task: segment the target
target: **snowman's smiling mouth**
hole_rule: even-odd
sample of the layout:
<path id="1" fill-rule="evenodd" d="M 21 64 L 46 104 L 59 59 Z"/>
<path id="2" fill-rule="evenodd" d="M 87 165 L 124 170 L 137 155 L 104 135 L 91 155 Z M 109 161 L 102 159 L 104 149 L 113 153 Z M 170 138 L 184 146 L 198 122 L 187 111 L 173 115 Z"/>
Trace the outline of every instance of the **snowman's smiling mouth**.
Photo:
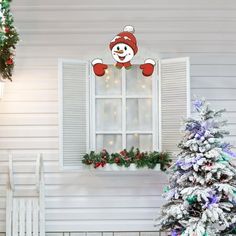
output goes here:
<path id="1" fill-rule="evenodd" d="M 124 56 L 118 56 L 121 61 L 123 61 L 125 59 L 126 55 Z"/>

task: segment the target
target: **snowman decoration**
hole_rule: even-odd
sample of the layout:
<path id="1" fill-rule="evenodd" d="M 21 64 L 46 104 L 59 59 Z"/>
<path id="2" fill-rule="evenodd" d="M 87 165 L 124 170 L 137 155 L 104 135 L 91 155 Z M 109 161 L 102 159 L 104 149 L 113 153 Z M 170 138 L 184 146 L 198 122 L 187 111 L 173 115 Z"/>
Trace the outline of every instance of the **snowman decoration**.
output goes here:
<path id="1" fill-rule="evenodd" d="M 120 69 L 124 67 L 126 69 L 130 69 L 132 66 L 131 61 L 138 51 L 137 41 L 135 36 L 134 35 L 134 28 L 131 26 L 125 26 L 124 30 L 120 33 L 115 36 L 111 41 L 109 45 L 113 59 L 116 61 L 116 65 L 115 63 L 116 68 Z M 93 59 L 92 64 L 95 75 L 100 76 L 104 76 L 105 72 L 108 67 L 101 59 Z M 155 61 L 151 59 L 146 59 L 144 63 L 145 64 L 140 65 L 140 69 L 142 70 L 142 74 L 145 76 L 150 76 L 153 74 L 155 63 Z"/>

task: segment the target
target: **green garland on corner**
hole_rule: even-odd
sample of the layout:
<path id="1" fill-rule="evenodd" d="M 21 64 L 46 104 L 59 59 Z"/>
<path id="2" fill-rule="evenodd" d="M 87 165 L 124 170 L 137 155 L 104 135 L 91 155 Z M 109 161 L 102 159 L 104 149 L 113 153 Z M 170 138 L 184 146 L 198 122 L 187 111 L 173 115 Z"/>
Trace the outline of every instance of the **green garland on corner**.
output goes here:
<path id="1" fill-rule="evenodd" d="M 82 162 L 83 164 L 88 165 L 92 165 L 94 168 L 103 167 L 107 164 L 116 164 L 121 167 L 125 167 L 129 168 L 130 164 L 135 164 L 137 168 L 140 168 L 147 167 L 150 169 L 154 169 L 156 165 L 156 164 L 160 164 L 161 171 L 165 171 L 170 165 L 172 161 L 168 152 L 159 152 L 155 151 L 151 152 L 142 152 L 137 148 L 132 147 L 128 152 L 126 149 L 123 150 L 119 153 L 114 153 L 110 154 L 104 149 L 99 153 L 92 151 L 88 154 L 84 155 Z"/>
<path id="2" fill-rule="evenodd" d="M 19 40 L 19 36 L 14 26 L 14 20 L 12 15 L 10 11 L 10 1 L 12 0 L 0 0 L 0 77 L 3 79 L 7 79 L 11 81 L 12 81 L 12 73 L 14 66 L 14 53 L 16 46 L 16 45 Z"/>

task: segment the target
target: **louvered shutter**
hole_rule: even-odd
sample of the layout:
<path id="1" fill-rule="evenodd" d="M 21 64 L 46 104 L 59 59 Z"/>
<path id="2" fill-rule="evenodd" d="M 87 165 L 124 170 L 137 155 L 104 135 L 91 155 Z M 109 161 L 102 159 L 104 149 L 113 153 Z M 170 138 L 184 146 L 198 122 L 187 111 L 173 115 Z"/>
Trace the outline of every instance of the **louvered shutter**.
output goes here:
<path id="1" fill-rule="evenodd" d="M 88 63 L 84 62 L 74 61 L 60 61 L 60 81 L 59 92 L 60 115 L 59 113 L 60 121 L 60 158 L 63 168 L 81 168 L 82 166 L 81 160 L 83 156 L 88 150 L 88 133 L 89 135 L 88 124 L 89 121 L 88 116 L 88 83 L 89 79 L 88 70 Z"/>
<path id="2" fill-rule="evenodd" d="M 181 127 L 183 119 L 189 115 L 190 111 L 190 97 L 189 64 L 189 58 L 177 58 L 173 59 L 164 59 L 159 61 L 159 71 L 160 87 L 159 85 L 160 93 L 160 149 L 164 151 L 169 151 L 173 153 L 177 152 L 178 150 L 177 146 L 181 139 L 183 135 L 181 132 Z"/>

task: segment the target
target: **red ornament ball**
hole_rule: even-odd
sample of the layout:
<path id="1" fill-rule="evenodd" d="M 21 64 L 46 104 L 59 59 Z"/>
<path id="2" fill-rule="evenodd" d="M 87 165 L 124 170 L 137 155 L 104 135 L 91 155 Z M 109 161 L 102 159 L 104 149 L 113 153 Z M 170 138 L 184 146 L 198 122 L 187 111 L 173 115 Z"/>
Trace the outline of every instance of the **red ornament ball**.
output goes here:
<path id="1" fill-rule="evenodd" d="M 9 58 L 6 62 L 7 65 L 12 65 L 14 63 L 12 58 Z"/>
<path id="2" fill-rule="evenodd" d="M 9 33 L 10 32 L 10 28 L 8 27 L 6 27 L 5 30 L 6 33 Z"/>

